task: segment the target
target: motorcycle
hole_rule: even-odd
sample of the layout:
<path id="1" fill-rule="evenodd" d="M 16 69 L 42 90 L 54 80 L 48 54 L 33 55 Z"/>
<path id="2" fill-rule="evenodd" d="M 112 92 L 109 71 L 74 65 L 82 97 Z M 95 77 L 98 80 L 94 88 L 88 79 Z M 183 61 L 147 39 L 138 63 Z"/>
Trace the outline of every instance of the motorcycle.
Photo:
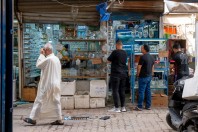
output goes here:
<path id="1" fill-rule="evenodd" d="M 182 98 L 183 89 L 184 89 L 185 80 L 192 77 L 183 77 L 183 78 L 178 80 L 173 84 L 175 89 L 172 96 L 170 97 L 168 107 L 169 112 L 167 113 L 166 117 L 166 121 L 169 126 L 174 130 L 176 130 L 180 132 L 198 132 L 198 101 L 196 100 L 187 100 Z"/>

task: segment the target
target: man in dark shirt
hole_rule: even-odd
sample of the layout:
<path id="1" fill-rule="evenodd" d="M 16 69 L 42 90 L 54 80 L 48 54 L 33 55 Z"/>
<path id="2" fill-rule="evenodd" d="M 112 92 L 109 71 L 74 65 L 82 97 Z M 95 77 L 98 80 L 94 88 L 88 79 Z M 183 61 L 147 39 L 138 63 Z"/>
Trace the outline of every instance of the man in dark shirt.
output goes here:
<path id="1" fill-rule="evenodd" d="M 188 56 L 184 53 L 181 51 L 181 48 L 179 43 L 175 43 L 173 46 L 173 50 L 175 54 L 173 56 L 173 60 L 175 61 L 176 73 L 176 80 L 180 79 L 185 76 L 188 76 L 189 74 L 188 58 Z"/>
<path id="2" fill-rule="evenodd" d="M 125 103 L 125 87 L 127 75 L 127 69 L 126 65 L 127 57 L 127 53 L 123 50 L 122 49 L 122 43 L 119 39 L 116 43 L 116 50 L 114 50 L 108 58 L 108 61 L 111 62 L 111 74 L 110 79 L 113 95 L 114 104 L 114 108 L 108 111 L 113 112 L 126 112 Z M 121 107 L 121 111 L 120 111 L 118 103 L 120 98 Z"/>
<path id="3" fill-rule="evenodd" d="M 151 95 L 150 84 L 152 77 L 152 76 L 154 69 L 154 59 L 149 53 L 150 49 L 148 45 L 145 45 L 141 46 L 141 51 L 143 54 L 143 56 L 141 56 L 137 67 L 137 74 L 139 86 L 138 93 L 139 94 L 138 99 L 138 104 L 135 110 L 137 110 L 141 111 L 143 107 L 143 104 L 142 106 L 144 99 L 144 94 L 146 94 L 146 104 L 145 108 L 148 110 L 150 110 L 151 104 Z"/>

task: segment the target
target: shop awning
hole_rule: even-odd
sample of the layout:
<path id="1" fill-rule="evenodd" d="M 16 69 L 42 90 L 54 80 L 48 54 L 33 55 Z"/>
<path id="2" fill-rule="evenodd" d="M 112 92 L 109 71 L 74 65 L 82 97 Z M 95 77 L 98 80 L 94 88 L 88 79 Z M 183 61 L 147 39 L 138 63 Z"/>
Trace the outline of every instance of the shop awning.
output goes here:
<path id="1" fill-rule="evenodd" d="M 176 0 L 175 1 L 165 0 L 165 13 L 164 11 L 165 15 L 167 13 L 198 13 L 198 1 L 196 0 L 196 2 L 197 3 L 192 3 L 195 2 L 195 0 L 187 0 L 189 1 L 185 0 L 179 0 L 182 2 L 175 2 Z"/>
<path id="2" fill-rule="evenodd" d="M 193 15 L 194 14 L 167 14 L 169 15 L 165 15 L 163 18 L 163 23 L 165 24 L 178 26 L 176 25 L 191 24 L 192 24 L 194 20 Z"/>
<path id="3" fill-rule="evenodd" d="M 15 0 L 15 5 L 14 3 L 15 11 L 16 13 L 20 13 L 22 16 L 22 21 L 25 22 L 30 22 L 51 23 L 59 23 L 74 24 L 74 20 L 72 19 L 71 10 L 72 6 L 78 7 L 78 13 L 76 18 L 75 23 L 81 24 L 94 25 L 98 25 L 100 22 L 100 14 L 97 12 L 96 7 L 98 4 L 108 1 L 106 0 Z M 135 12 L 147 13 L 154 14 L 152 13 L 162 14 L 164 10 L 164 1 L 162 0 L 124 0 L 124 2 L 116 0 L 108 9 L 107 12 L 111 13 L 116 12 L 128 12 L 137 13 Z M 108 4 L 110 3 L 109 1 Z"/>

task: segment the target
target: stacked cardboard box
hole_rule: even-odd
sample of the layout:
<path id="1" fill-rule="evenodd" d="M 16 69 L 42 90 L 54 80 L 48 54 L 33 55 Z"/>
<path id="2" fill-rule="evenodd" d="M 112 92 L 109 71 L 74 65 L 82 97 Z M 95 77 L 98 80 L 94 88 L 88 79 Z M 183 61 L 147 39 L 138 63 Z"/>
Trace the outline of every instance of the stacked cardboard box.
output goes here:
<path id="1" fill-rule="evenodd" d="M 155 107 L 167 107 L 168 105 L 168 96 L 164 94 L 153 94 L 152 97 L 152 106 Z"/>
<path id="2" fill-rule="evenodd" d="M 24 87 L 22 90 L 22 98 L 26 101 L 30 101 L 31 102 L 35 100 L 37 92 L 37 88 L 35 87 Z"/>

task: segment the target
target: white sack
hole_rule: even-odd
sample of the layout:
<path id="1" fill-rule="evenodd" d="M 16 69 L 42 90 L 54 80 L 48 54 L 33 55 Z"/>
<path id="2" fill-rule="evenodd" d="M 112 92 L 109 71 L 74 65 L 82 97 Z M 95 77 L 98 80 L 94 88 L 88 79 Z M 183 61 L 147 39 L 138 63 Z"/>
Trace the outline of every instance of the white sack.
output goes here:
<path id="1" fill-rule="evenodd" d="M 198 100 L 198 76 L 195 76 L 195 77 L 185 80 L 184 90 L 183 91 L 182 98 L 189 100 Z"/>

